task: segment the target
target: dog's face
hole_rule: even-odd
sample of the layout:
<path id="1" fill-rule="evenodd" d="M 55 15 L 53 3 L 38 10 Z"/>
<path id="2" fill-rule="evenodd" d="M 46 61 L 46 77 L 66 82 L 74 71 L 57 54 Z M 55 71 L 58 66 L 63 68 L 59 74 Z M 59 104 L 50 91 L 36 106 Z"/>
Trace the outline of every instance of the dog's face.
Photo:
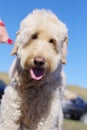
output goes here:
<path id="1" fill-rule="evenodd" d="M 36 10 L 30 15 L 26 18 L 25 18 L 21 24 L 21 27 L 19 32 L 18 33 L 15 46 L 12 52 L 13 54 L 16 53 L 20 59 L 20 63 L 22 68 L 28 70 L 31 76 L 34 80 L 39 80 L 43 78 L 47 73 L 54 72 L 57 68 L 59 63 L 65 63 L 66 50 L 67 46 L 67 30 L 64 24 L 60 22 L 54 14 L 41 10 L 43 11 L 40 11 Z"/>

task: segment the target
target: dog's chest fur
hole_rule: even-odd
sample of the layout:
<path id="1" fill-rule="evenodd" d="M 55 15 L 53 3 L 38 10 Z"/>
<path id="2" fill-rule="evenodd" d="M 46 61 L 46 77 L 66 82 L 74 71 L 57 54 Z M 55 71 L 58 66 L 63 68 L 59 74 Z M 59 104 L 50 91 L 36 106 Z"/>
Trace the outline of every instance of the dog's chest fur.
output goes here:
<path id="1" fill-rule="evenodd" d="M 53 91 L 51 87 L 52 86 L 47 86 L 47 85 L 45 86 L 39 86 L 41 87 L 35 86 L 30 86 L 29 88 L 21 89 L 20 95 L 22 100 L 21 110 L 22 114 L 22 122 L 26 127 L 27 128 L 32 130 L 32 127 L 34 129 L 33 130 L 37 128 L 34 128 L 35 127 L 36 127 L 38 123 L 42 120 L 46 120 L 47 117 L 50 111 L 50 107 L 52 99 Z"/>

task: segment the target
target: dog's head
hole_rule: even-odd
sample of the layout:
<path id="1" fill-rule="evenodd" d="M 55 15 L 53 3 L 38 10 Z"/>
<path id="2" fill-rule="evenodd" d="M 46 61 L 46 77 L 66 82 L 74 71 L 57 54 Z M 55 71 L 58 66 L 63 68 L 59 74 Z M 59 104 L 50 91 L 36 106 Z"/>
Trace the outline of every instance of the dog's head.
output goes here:
<path id="1" fill-rule="evenodd" d="M 64 64 L 66 63 L 67 45 L 67 29 L 66 27 L 52 12 L 43 10 L 34 10 L 32 14 L 28 15 L 21 23 L 20 29 L 19 30 L 17 34 L 17 36 L 14 47 L 12 51 L 12 55 L 17 54 L 17 55 L 20 59 L 21 68 L 29 70 L 31 77 L 36 80 L 40 80 L 47 72 L 53 72 L 57 69 L 58 65 L 60 62 Z"/>

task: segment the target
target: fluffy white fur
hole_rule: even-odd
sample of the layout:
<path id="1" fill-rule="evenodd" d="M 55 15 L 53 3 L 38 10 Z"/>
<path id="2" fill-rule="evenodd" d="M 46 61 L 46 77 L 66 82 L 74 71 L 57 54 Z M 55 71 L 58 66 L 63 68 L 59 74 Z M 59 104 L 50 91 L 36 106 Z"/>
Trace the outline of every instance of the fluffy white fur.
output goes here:
<path id="1" fill-rule="evenodd" d="M 63 119 L 61 105 L 62 96 L 65 84 L 65 76 L 63 72 L 62 65 L 63 63 L 64 65 L 66 61 L 67 45 L 67 29 L 65 25 L 50 11 L 42 10 L 35 10 L 30 14 L 22 21 L 20 26 L 12 53 L 17 55 L 17 57 L 13 63 L 11 69 L 10 68 L 10 73 L 11 85 L 6 88 L 5 93 L 2 99 L 1 109 L 0 122 L 0 130 L 61 130 L 62 121 Z M 34 71 L 45 71 L 39 77 L 37 74 L 35 78 L 35 76 L 33 68 L 37 70 Z M 33 71 L 31 74 L 31 70 Z"/>

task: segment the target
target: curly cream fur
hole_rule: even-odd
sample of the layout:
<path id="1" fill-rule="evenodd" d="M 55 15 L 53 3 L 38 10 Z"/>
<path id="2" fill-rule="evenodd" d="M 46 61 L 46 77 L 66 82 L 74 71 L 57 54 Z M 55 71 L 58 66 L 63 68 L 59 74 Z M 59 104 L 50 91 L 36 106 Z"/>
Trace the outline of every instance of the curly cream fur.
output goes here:
<path id="1" fill-rule="evenodd" d="M 6 88 L 5 93 L 2 100 L 0 122 L 0 130 L 61 130 L 62 120 L 63 120 L 62 113 L 61 104 L 62 96 L 65 84 L 65 76 L 62 67 L 63 62 L 65 62 L 67 49 L 67 43 L 65 39 L 67 38 L 67 29 L 65 25 L 50 11 L 42 10 L 35 10 L 35 11 L 26 17 L 21 23 L 20 29 L 19 29 L 15 43 L 15 46 L 12 53 L 17 55 L 17 57 L 13 63 L 11 69 L 10 68 L 10 73 L 11 85 Z M 29 72 L 30 68 L 34 66 L 34 58 L 39 55 L 43 57 L 45 60 L 45 62 L 43 66 L 45 73 L 42 79 L 38 81 L 33 79 L 32 78 Z M 35 39 L 34 40 L 33 35 L 37 35 Z"/>

